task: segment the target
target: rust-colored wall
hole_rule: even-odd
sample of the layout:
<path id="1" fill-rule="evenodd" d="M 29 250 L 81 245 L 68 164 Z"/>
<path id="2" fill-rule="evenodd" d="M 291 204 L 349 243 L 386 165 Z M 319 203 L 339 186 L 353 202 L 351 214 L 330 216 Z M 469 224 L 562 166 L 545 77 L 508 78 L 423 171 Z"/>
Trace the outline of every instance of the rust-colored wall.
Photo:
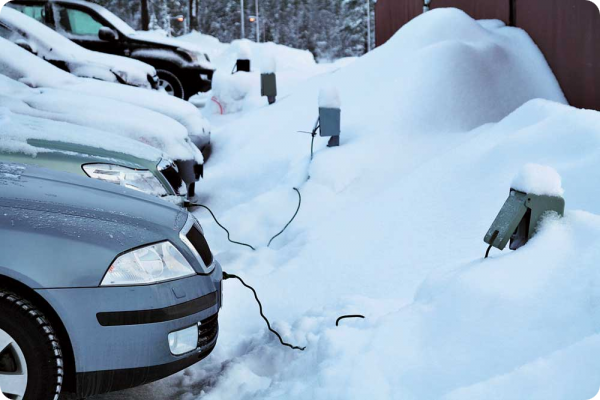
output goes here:
<path id="1" fill-rule="evenodd" d="M 559 82 L 570 104 L 576 107 L 600 110 L 600 13 L 594 4 L 586 0 L 431 0 L 430 8 L 455 7 L 463 10 L 476 19 L 499 19 L 508 24 L 512 24 L 525 30 L 532 38 L 542 51 Z M 382 25 L 377 27 L 377 45 L 384 44 L 401 26 L 421 13 L 414 11 L 421 7 L 411 0 L 378 0 L 376 10 L 376 23 Z"/>
<path id="2" fill-rule="evenodd" d="M 507 26 L 510 22 L 510 0 L 431 0 L 430 5 L 430 9 L 453 7 L 463 10 L 473 18 L 478 20 L 483 19 L 497 19 L 502 20 Z"/>
<path id="3" fill-rule="evenodd" d="M 594 4 L 586 0 L 516 0 L 516 25 L 528 32 L 544 54 L 549 64 L 562 87 L 570 104 L 577 107 L 600 110 L 600 13 Z"/>
<path id="4" fill-rule="evenodd" d="M 381 45 L 394 35 L 402 26 L 417 16 L 423 13 L 423 0 L 378 0 L 375 7 L 375 22 L 376 46 Z"/>

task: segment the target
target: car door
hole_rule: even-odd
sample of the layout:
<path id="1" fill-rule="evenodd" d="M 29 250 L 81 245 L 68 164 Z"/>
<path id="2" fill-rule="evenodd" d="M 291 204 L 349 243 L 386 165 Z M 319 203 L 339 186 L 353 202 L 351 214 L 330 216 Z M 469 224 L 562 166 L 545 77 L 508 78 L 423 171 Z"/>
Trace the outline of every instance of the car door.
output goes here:
<path id="1" fill-rule="evenodd" d="M 57 31 L 78 44 L 90 50 L 119 55 L 124 55 L 124 44 L 119 40 L 114 42 L 104 41 L 99 38 L 100 28 L 107 27 L 118 32 L 111 24 L 94 11 L 74 4 L 62 3 L 53 2 L 55 27 Z"/>

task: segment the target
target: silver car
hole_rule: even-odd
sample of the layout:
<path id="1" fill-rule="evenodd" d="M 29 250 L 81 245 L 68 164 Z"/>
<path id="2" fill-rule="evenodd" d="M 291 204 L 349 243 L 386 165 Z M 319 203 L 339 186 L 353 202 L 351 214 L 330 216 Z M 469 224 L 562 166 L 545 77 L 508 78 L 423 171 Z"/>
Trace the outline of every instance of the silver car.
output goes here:
<path id="1" fill-rule="evenodd" d="M 168 376 L 202 360 L 215 348 L 218 334 L 218 313 L 222 300 L 222 269 L 212 255 L 199 224 L 189 212 L 151 196 L 114 185 L 69 174 L 18 164 L 0 162 L 0 389 L 10 399 L 57 399 L 61 391 L 72 392 L 81 397 L 137 386 Z"/>

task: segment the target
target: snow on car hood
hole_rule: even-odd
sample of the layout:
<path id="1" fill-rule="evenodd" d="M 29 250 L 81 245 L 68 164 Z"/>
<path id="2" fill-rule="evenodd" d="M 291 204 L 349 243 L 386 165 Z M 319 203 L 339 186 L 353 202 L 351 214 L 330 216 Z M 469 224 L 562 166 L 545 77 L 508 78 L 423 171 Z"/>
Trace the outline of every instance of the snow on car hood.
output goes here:
<path id="1" fill-rule="evenodd" d="M 176 137 L 181 131 L 181 125 L 185 126 L 186 133 L 207 143 L 210 141 L 210 124 L 203 118 L 198 109 L 188 102 L 173 97 L 157 91 L 151 91 L 133 87 L 90 79 L 79 78 L 57 68 L 5 39 L 0 38 L 0 73 L 23 83 L 32 88 L 54 88 L 72 94 L 71 101 L 78 95 L 96 96 L 96 102 L 101 103 L 106 106 L 111 103 L 113 106 L 111 114 L 105 114 L 129 124 L 138 123 L 138 129 L 137 135 L 148 134 L 154 132 L 165 141 L 173 144 L 173 148 L 163 150 L 172 157 L 177 157 L 171 152 L 179 153 Z M 98 112 L 93 110 L 96 103 L 92 101 L 90 108 L 84 109 L 75 105 L 78 114 L 88 112 L 92 118 Z M 128 118 L 124 110 L 129 106 L 134 107 L 137 113 L 140 117 L 134 119 Z M 196 148 L 194 158 L 202 161 L 202 156 Z M 168 122 L 167 118 L 179 122 L 178 127 Z M 141 115 L 153 115 L 147 121 Z M 154 120 L 160 118 L 161 123 L 155 124 Z M 164 126 L 168 123 L 172 128 Z M 99 119 L 97 114 L 95 120 Z"/>
<path id="2" fill-rule="evenodd" d="M 114 100 L 103 98 L 57 89 L 33 89 L 11 79 L 0 75 L 0 107 L 5 107 L 15 114 L 23 115 L 54 120 L 108 132 L 133 139 L 161 150 L 170 158 L 177 160 L 194 160 L 199 163 L 203 161 L 201 153 L 191 142 L 184 127 L 172 119 L 165 116 L 143 108 Z"/>
<path id="3" fill-rule="evenodd" d="M 154 67 L 140 61 L 124 57 L 87 50 L 39 22 L 9 7 L 4 7 L 0 12 L 0 21 L 13 30 L 14 34 L 11 40 L 25 40 L 30 46 L 36 55 L 46 60 L 65 62 L 70 72 L 77 76 L 98 79 L 110 82 L 117 82 L 122 81 L 131 85 L 147 88 L 152 88 L 148 78 L 157 75 Z"/>
<path id="4" fill-rule="evenodd" d="M 34 139 L 75 144 L 113 152 L 126 154 L 158 163 L 164 156 L 162 152 L 155 148 L 121 136 L 98 130 L 58 121 L 13 113 L 8 107 L 0 106 L 0 122 L 2 126 L 2 135 L 0 139 L 0 151 L 22 153 L 35 157 L 37 153 L 46 150 L 29 144 L 28 141 Z M 3 99 L 0 95 L 0 104 Z"/>

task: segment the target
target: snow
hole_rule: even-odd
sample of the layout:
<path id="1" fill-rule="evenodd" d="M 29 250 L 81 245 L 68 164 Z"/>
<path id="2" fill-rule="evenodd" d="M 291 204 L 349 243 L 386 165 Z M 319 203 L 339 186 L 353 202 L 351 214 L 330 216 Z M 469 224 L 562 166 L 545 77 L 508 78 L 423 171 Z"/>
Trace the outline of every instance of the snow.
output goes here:
<path id="1" fill-rule="evenodd" d="M 341 102 L 339 92 L 335 86 L 329 85 L 321 89 L 319 93 L 319 108 L 334 108 L 341 109 Z"/>
<path id="2" fill-rule="evenodd" d="M 297 75 L 276 104 L 267 107 L 256 100 L 257 73 L 216 74 L 216 90 L 232 98 L 237 108 L 227 116 L 209 115 L 215 131 L 214 150 L 199 202 L 210 206 L 235 239 L 257 246 L 256 252 L 231 244 L 206 211 L 196 211 L 213 251 L 227 272 L 236 274 L 255 287 L 268 317 L 286 341 L 308 348 L 303 353 L 283 347 L 265 327 L 251 293 L 234 280 L 225 281 L 219 343 L 210 357 L 176 376 L 134 392 L 143 398 L 234 399 L 516 399 L 541 400 L 588 399 L 598 392 L 600 359 L 600 269 L 600 201 L 600 112 L 570 108 L 543 55 L 525 32 L 489 20 L 478 23 L 459 10 L 439 9 L 420 16 L 401 29 L 388 43 L 363 57 L 324 68 L 316 65 L 299 68 L 302 53 L 291 50 L 277 60 L 278 76 Z M 517 251 L 493 251 L 486 260 L 483 238 L 518 174 L 517 186 L 539 193 L 566 193 L 566 217 L 546 216 L 534 238 Z M 327 149 L 325 140 L 316 138 L 314 160 L 310 161 L 310 136 L 296 131 L 312 129 L 320 104 L 332 104 L 330 94 L 320 103 L 319 92 L 331 84 L 344 100 L 343 145 Z M 288 229 L 267 248 L 268 240 L 288 222 L 299 203 L 294 186 L 302 192 L 301 211 Z M 219 62 L 232 67 L 233 46 L 228 46 Z M 360 313 L 367 318 L 345 320 L 335 327 L 337 316 Z"/>
<path id="3" fill-rule="evenodd" d="M 133 59 L 90 51 L 80 46 L 36 20 L 8 7 L 4 7 L 0 14 L 0 21 L 15 31 L 16 37 L 23 37 L 32 48 L 38 57 L 48 60 L 56 60 L 66 62 L 71 73 L 83 77 L 94 78 L 111 82 L 118 82 L 115 74 L 119 75 L 122 79 L 130 84 L 141 87 L 150 88 L 148 77 L 157 75 L 155 69 L 149 65 Z"/>
<path id="4" fill-rule="evenodd" d="M 250 41 L 248 40 L 238 40 L 240 41 L 236 41 L 231 45 L 236 49 L 237 59 L 240 60 L 250 60 L 252 56 L 252 51 L 250 45 Z"/>
<path id="5" fill-rule="evenodd" d="M 513 180 L 511 187 L 515 190 L 530 194 L 553 196 L 562 196 L 564 192 L 562 188 L 561 178 L 554 168 L 546 166 L 534 164 L 526 164 L 519 172 L 517 176 Z"/>
<path id="6" fill-rule="evenodd" d="M 113 100 L 154 111 L 175 120 L 185 127 L 190 137 L 196 142 L 209 143 L 211 126 L 202 116 L 196 107 L 187 102 L 162 93 L 124 85 L 88 79 L 79 78 L 57 68 L 4 39 L 0 38 L 0 73 L 13 79 L 24 83 L 33 88 L 53 88 L 77 94 L 88 95 Z M 127 116 L 121 112 L 115 115 Z M 171 134 L 167 129 L 163 134 Z M 197 153 L 194 157 L 201 157 Z"/>
<path id="7" fill-rule="evenodd" d="M 270 54 L 265 54 L 262 60 L 261 61 L 261 72 L 264 74 L 268 74 L 275 73 L 276 71 L 276 61 L 274 56 Z"/>
<path id="8" fill-rule="evenodd" d="M 4 76 L 0 75 L 0 106 L 10 109 L 13 113 L 65 122 L 127 137 L 160 149 L 171 158 L 175 160 L 187 160 L 194 159 L 199 162 L 203 161 L 202 155 L 196 147 L 190 143 L 186 129 L 179 123 L 161 114 L 123 102 L 57 89 L 33 89 L 21 83 Z"/>
<path id="9" fill-rule="evenodd" d="M 215 68 L 213 64 L 205 57 L 206 52 L 201 47 L 175 39 L 175 38 L 166 37 L 155 31 L 137 31 L 133 33 L 127 35 L 133 39 L 142 40 L 161 45 L 165 45 L 173 47 L 173 50 L 179 49 L 180 50 L 184 50 L 196 56 L 196 60 L 192 62 L 184 62 L 185 66 L 190 67 L 198 66 L 210 70 L 214 70 Z M 184 61 L 180 56 L 178 60 L 179 65 Z M 165 54 L 172 54 L 172 51 L 163 51 Z"/>
<path id="10" fill-rule="evenodd" d="M 385 45 L 333 73 L 315 76 L 273 106 L 244 109 L 235 116 L 213 116 L 215 151 L 211 159 L 211 171 L 204 183 L 204 204 L 210 206 L 235 239 L 258 246 L 256 253 L 230 243 L 204 210 L 196 211 L 212 247 L 227 272 L 238 274 L 257 289 L 267 315 L 287 342 L 308 347 L 303 353 L 284 348 L 265 327 L 251 293 L 233 280 L 224 282 L 225 305 L 221 312 L 219 345 L 207 360 L 156 386 L 183 399 L 422 399 L 590 399 L 600 388 L 598 320 L 600 213 L 600 154 L 600 113 L 570 108 L 540 52 L 525 32 L 496 23 L 479 24 L 458 10 L 432 10 L 410 23 Z M 547 217 L 533 240 L 517 251 L 493 251 L 486 261 L 483 237 L 504 202 L 514 176 L 528 163 L 552 167 L 562 178 L 567 208 L 565 218 Z M 326 148 L 326 140 L 316 139 L 314 161 L 310 162 L 310 137 L 296 131 L 310 129 L 317 117 L 319 90 L 328 83 L 337 86 L 344 100 L 343 143 L 339 148 Z M 291 218 L 298 202 L 293 186 L 302 192 L 302 207 L 295 222 L 267 249 L 266 244 Z M 362 313 L 367 319 L 344 320 L 335 328 L 338 315 Z"/>
<path id="11" fill-rule="evenodd" d="M 49 151 L 40 147 L 29 145 L 28 140 L 33 139 L 76 144 L 130 155 L 136 157 L 159 162 L 163 157 L 162 152 L 152 147 L 136 141 L 103 131 L 51 120 L 12 113 L 7 107 L 0 107 L 0 121 L 2 129 L 2 136 L 0 136 L 0 150 L 7 152 L 17 152 L 27 154 L 35 157 L 39 151 Z"/>

